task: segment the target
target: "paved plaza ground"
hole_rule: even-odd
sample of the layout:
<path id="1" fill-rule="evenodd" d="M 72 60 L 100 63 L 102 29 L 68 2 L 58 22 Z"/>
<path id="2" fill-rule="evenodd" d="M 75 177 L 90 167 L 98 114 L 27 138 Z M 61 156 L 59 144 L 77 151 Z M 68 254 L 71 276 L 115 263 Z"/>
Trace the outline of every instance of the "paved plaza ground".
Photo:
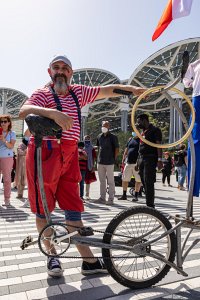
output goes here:
<path id="1" fill-rule="evenodd" d="M 38 299 L 61 300 L 68 299 L 73 300 L 86 299 L 93 300 L 102 299 L 123 300 L 132 299 L 136 300 L 143 299 L 200 299 L 200 245 L 196 245 L 189 254 L 184 264 L 184 271 L 188 273 L 188 277 L 184 277 L 178 274 L 172 268 L 165 278 L 154 287 L 142 290 L 131 290 L 119 284 L 109 275 L 94 275 L 85 277 L 80 274 L 81 259 L 75 259 L 63 258 L 62 262 L 65 270 L 63 278 L 55 279 L 48 277 L 46 270 L 46 258 L 39 250 L 37 245 L 31 247 L 26 250 L 22 251 L 20 247 L 21 242 L 26 236 L 31 234 L 35 238 L 38 236 L 35 227 L 34 217 L 28 208 L 22 208 L 23 203 L 16 198 L 16 192 L 12 190 L 11 207 L 7 208 L 0 206 L 0 300 L 25 300 Z M 132 206 L 145 204 L 145 198 L 140 198 L 138 203 L 131 202 L 131 195 L 126 202 L 117 200 L 122 191 L 122 187 L 117 187 L 115 201 L 113 206 L 108 206 L 89 202 L 85 204 L 85 211 L 82 215 L 86 225 L 91 226 L 97 230 L 104 230 L 109 222 L 117 213 L 126 208 Z M 158 173 L 156 187 L 156 208 L 163 212 L 174 215 L 178 213 L 185 215 L 185 210 L 187 198 L 187 192 L 177 190 L 175 180 L 175 176 L 172 176 L 172 183 L 173 187 L 163 187 L 161 183 L 161 175 Z M 97 199 L 99 196 L 99 182 L 91 184 L 91 198 Z M 194 198 L 194 212 L 195 216 L 200 216 L 200 207 L 199 198 Z M 54 220 L 59 221 L 63 219 L 63 213 L 57 208 L 53 215 Z M 199 237 L 199 231 L 193 231 L 189 239 L 188 243 Z M 78 255 L 77 250 L 73 247 L 68 250 L 69 255 Z M 101 250 L 95 249 L 95 256 L 101 256 Z M 1 189 L 0 194 L 0 203 L 3 203 L 3 192 Z M 187 231 L 184 227 L 183 236 Z"/>

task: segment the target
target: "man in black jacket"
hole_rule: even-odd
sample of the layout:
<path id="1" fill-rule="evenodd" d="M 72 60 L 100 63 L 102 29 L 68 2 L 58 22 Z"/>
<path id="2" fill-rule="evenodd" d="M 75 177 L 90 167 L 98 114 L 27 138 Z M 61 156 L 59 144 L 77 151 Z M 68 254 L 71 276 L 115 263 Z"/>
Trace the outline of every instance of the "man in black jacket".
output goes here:
<path id="1" fill-rule="evenodd" d="M 155 207 L 154 202 L 155 192 L 154 188 L 154 184 L 156 181 L 156 167 L 161 170 L 162 166 L 162 150 L 158 148 L 152 147 L 141 141 L 140 142 L 139 153 L 138 164 L 139 168 L 139 172 L 145 190 L 146 198 L 146 205 L 150 207 Z M 137 116 L 137 124 L 138 128 L 142 129 L 142 134 L 145 139 L 156 144 L 160 144 L 162 140 L 162 134 L 161 130 L 157 127 L 153 126 L 149 121 L 147 114 L 141 114 Z"/>

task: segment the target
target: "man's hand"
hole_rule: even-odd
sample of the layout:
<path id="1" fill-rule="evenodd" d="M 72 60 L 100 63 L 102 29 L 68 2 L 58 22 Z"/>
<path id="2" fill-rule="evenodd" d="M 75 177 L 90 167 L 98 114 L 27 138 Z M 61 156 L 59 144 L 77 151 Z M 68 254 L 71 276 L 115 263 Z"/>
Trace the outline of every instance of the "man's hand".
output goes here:
<path id="1" fill-rule="evenodd" d="M 139 96 L 144 93 L 147 89 L 146 88 L 134 87 L 133 88 L 133 93 L 135 96 Z"/>
<path id="2" fill-rule="evenodd" d="M 72 117 L 69 116 L 64 113 L 59 111 L 55 109 L 49 108 L 39 107 L 41 106 L 30 105 L 25 103 L 21 108 L 19 114 L 19 118 L 24 119 L 27 115 L 31 114 L 40 115 L 38 116 L 49 118 L 53 120 L 61 127 L 62 127 L 63 131 L 68 130 L 73 127 L 73 121 Z"/>
<path id="3" fill-rule="evenodd" d="M 65 131 L 71 129 L 73 125 L 73 118 L 59 111 L 55 110 L 52 114 L 52 118 L 58 125 L 62 127 L 63 131 Z"/>

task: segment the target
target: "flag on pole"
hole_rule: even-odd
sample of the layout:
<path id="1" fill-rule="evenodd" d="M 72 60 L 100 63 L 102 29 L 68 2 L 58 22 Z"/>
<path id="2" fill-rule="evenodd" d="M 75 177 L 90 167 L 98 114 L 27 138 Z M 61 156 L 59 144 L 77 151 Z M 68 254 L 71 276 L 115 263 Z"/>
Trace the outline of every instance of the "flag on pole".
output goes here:
<path id="1" fill-rule="evenodd" d="M 187 16 L 190 14 L 192 3 L 193 0 L 169 0 L 167 5 L 159 21 L 155 31 L 152 37 L 152 41 L 156 40 L 162 33 L 165 30 L 172 20 L 186 16 Z"/>

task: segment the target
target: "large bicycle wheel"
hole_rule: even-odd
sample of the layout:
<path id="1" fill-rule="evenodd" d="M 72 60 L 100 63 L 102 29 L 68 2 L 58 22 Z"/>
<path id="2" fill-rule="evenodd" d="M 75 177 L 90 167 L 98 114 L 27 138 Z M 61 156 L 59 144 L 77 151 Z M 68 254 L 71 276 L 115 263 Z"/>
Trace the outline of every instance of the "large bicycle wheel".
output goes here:
<path id="1" fill-rule="evenodd" d="M 171 224 L 167 218 L 157 210 L 144 206 L 138 206 L 123 211 L 116 216 L 108 225 L 102 241 L 109 244 L 127 245 L 131 246 L 140 245 L 141 251 L 137 254 L 132 251 L 126 250 L 102 249 L 102 253 L 105 264 L 111 276 L 118 282 L 123 285 L 133 289 L 145 288 L 153 285 L 160 281 L 167 274 L 170 269 L 169 265 L 157 258 L 149 256 L 154 253 L 156 253 L 172 263 L 174 261 L 176 250 L 176 237 L 174 232 L 161 238 L 147 246 L 143 247 L 143 244 L 148 241 L 160 236 L 172 227 Z"/>

